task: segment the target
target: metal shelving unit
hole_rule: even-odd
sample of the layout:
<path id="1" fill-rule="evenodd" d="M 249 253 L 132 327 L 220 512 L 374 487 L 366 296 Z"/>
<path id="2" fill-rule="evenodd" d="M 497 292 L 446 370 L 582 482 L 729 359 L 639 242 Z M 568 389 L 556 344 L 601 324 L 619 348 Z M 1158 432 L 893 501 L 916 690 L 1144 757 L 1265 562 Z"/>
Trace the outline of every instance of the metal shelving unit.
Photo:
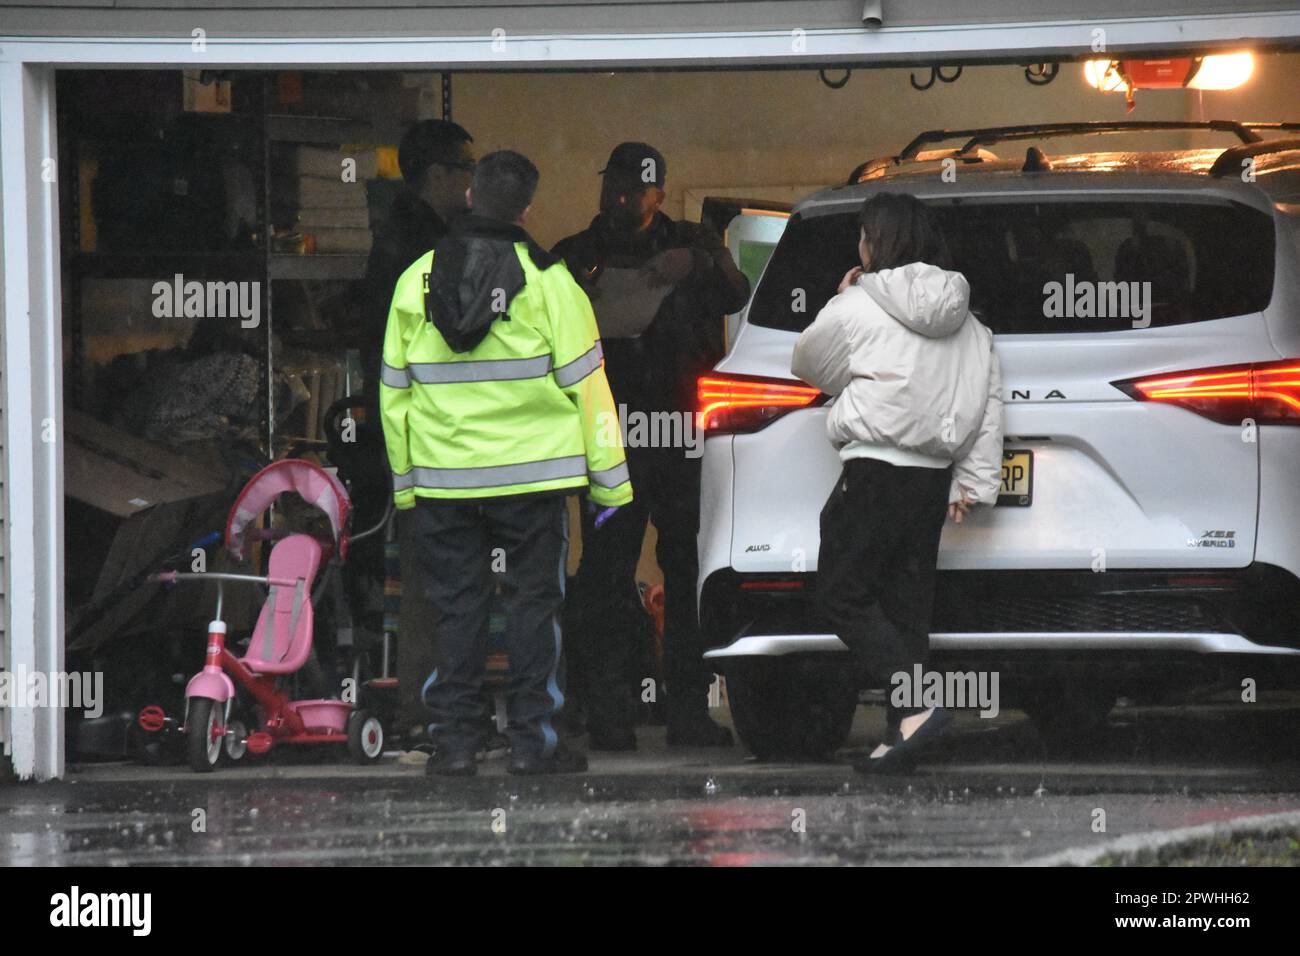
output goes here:
<path id="1" fill-rule="evenodd" d="M 89 252 L 81 251 L 80 212 L 80 162 L 82 150 L 92 144 L 104 150 L 119 145 L 153 143 L 147 140 L 109 139 L 100 134 L 83 136 L 80 129 L 68 129 L 67 97 L 60 96 L 61 168 L 69 172 L 63 192 L 67 203 L 64 221 L 63 271 L 67 294 L 65 306 L 73 348 L 70 389 L 72 407 L 85 408 L 87 397 L 83 393 L 85 350 L 82 298 L 84 279 L 168 279 L 178 272 L 190 280 L 261 281 L 264 331 L 260 349 L 264 373 L 260 384 L 264 451 L 270 458 L 275 451 L 275 281 L 360 280 L 365 274 L 368 256 L 364 254 L 300 254 L 276 252 L 273 239 L 272 149 L 275 144 L 332 145 L 372 141 L 374 133 L 369 123 L 352 118 L 272 113 L 273 77 L 269 74 L 258 78 L 255 111 L 227 114 L 189 114 L 219 127 L 235 148 L 245 148 L 251 160 L 249 168 L 258 186 L 255 247 L 238 250 L 187 251 Z"/>

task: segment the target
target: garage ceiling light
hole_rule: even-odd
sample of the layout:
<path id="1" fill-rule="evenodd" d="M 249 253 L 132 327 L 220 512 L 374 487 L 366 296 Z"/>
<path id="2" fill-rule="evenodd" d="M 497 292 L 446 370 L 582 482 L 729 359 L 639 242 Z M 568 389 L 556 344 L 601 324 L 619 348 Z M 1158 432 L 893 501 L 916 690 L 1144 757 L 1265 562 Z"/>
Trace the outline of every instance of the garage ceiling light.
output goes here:
<path id="1" fill-rule="evenodd" d="M 1240 87 L 1251 77 L 1254 67 L 1254 56 L 1249 51 L 1227 54 L 1212 54 L 1200 57 L 1118 60 L 1097 59 L 1084 62 L 1085 81 L 1101 92 L 1125 92 L 1129 110 L 1133 109 L 1133 92 L 1138 89 L 1177 89 L 1226 90 Z"/>

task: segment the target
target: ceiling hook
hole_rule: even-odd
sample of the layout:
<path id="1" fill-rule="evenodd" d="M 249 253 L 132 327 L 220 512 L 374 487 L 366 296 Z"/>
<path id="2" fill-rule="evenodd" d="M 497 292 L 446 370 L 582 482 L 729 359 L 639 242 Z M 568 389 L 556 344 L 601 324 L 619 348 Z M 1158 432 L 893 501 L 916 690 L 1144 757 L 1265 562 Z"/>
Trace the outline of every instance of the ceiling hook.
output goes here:
<path id="1" fill-rule="evenodd" d="M 848 68 L 844 68 L 845 74 L 843 78 L 836 82 L 832 82 L 827 78 L 825 69 L 819 69 L 819 78 L 829 88 L 838 90 L 843 88 L 849 80 L 853 71 Z"/>
<path id="2" fill-rule="evenodd" d="M 938 76 L 938 68 L 933 65 L 930 69 L 930 77 L 927 83 L 922 84 L 917 81 L 914 74 L 909 74 L 909 80 L 913 88 L 919 91 L 928 90 L 934 85 Z"/>
<path id="3" fill-rule="evenodd" d="M 1044 86 L 1052 82 L 1059 73 L 1060 63 L 1042 63 L 1030 64 L 1025 67 L 1025 78 L 1031 85 Z"/>

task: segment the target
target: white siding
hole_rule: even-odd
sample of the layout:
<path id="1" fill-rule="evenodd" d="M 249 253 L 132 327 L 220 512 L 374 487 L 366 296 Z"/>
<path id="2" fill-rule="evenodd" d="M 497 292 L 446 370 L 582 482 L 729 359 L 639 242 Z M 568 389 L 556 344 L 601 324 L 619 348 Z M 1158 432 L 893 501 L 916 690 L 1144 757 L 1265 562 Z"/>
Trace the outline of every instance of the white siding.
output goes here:
<path id="1" fill-rule="evenodd" d="M 0 370 L 0 672 L 8 667 L 9 649 L 5 639 L 9 621 L 9 609 L 5 605 L 5 582 L 9 577 L 5 567 L 5 556 L 8 552 L 9 530 L 8 514 L 5 510 L 10 498 L 5 492 L 5 480 L 9 472 L 5 465 L 4 442 L 4 372 Z M 0 707 L 0 779 L 9 769 L 9 710 Z M 0 367 L 3 367 L 4 345 L 4 328 L 0 325 Z M 4 292 L 4 282 L 0 280 L 0 293 Z"/>
<path id="2" fill-rule="evenodd" d="M 3 372 L 0 370 L 0 670 L 4 670 L 8 659 L 7 642 L 7 612 L 5 591 L 7 578 L 6 560 L 8 531 L 7 524 L 5 482 L 6 471 L 4 442 Z M 8 716 L 6 709 L 0 707 L 0 763 L 5 762 L 9 746 Z M 0 355 L 3 355 L 2 343 L 0 343 Z"/>

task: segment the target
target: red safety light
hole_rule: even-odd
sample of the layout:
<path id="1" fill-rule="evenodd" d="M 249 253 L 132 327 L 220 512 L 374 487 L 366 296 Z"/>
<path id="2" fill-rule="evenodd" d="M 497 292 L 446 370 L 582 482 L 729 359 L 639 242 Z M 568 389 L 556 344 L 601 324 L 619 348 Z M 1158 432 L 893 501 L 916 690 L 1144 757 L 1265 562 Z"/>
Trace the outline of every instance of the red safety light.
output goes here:
<path id="1" fill-rule="evenodd" d="M 773 591 L 800 590 L 804 588 L 804 581 L 797 579 L 761 579 L 744 581 L 740 585 L 740 589 L 746 591 Z"/>
<path id="2" fill-rule="evenodd" d="M 797 409 L 811 406 L 823 396 L 820 390 L 793 380 L 754 376 L 710 374 L 699 378 L 697 384 L 698 406 L 698 424 L 707 434 L 756 431 L 781 416 Z"/>
<path id="3" fill-rule="evenodd" d="M 1176 404 L 1223 424 L 1240 424 L 1247 418 L 1258 424 L 1300 425 L 1300 360 L 1289 359 L 1277 362 L 1194 370 L 1176 374 L 1124 380 L 1112 383 L 1134 399 Z"/>
<path id="4" fill-rule="evenodd" d="M 162 730 L 166 723 L 165 713 L 161 707 L 156 705 L 148 705 L 141 710 L 138 716 L 138 723 L 142 730 L 153 733 Z"/>

